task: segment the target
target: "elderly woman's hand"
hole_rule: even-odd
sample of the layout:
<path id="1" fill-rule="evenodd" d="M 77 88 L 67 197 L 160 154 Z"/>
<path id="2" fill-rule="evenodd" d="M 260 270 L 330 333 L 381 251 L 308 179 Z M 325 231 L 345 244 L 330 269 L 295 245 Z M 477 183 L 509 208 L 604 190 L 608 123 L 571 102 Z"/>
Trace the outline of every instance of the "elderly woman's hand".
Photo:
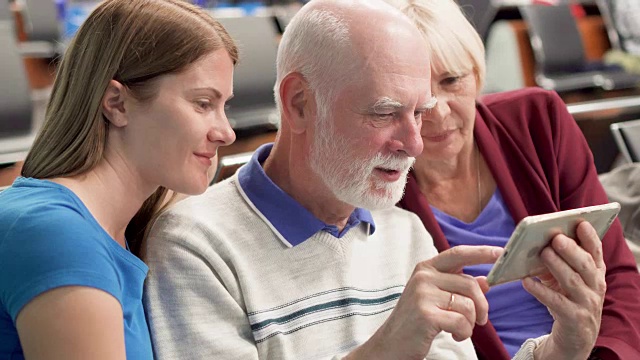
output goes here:
<path id="1" fill-rule="evenodd" d="M 583 222 L 578 225 L 576 232 L 579 243 L 563 235 L 557 235 L 552 241 L 551 245 L 543 250 L 541 257 L 550 272 L 539 277 L 541 281 L 537 282 L 530 278 L 523 280 L 525 289 L 547 306 L 555 320 L 551 334 L 534 352 L 536 359 L 586 359 L 594 345 L 599 332 L 603 305 L 606 288 L 605 275 L 606 270 L 603 258 L 601 242 L 594 228 L 587 222 Z"/>

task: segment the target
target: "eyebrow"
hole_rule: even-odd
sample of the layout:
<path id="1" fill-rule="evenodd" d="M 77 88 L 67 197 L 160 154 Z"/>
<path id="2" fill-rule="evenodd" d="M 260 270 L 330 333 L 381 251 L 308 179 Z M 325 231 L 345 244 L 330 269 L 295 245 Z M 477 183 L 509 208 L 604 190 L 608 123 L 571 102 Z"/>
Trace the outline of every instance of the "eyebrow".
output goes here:
<path id="1" fill-rule="evenodd" d="M 433 109 L 437 104 L 437 98 L 433 95 L 431 95 L 430 100 L 422 105 L 417 107 L 416 110 L 419 111 L 423 111 Z"/>
<path id="2" fill-rule="evenodd" d="M 195 88 L 187 90 L 190 92 L 206 91 L 214 94 L 215 98 L 219 99 L 223 99 L 222 93 L 218 90 L 212 87 L 202 87 L 198 88 Z M 227 101 L 231 100 L 234 96 L 234 94 L 230 94 L 230 96 L 225 100 Z"/>
<path id="3" fill-rule="evenodd" d="M 405 106 L 401 103 L 388 97 L 384 97 L 379 99 L 370 107 L 370 110 L 377 113 L 382 111 L 385 110 L 392 109 L 394 110 L 403 109 Z"/>
<path id="4" fill-rule="evenodd" d="M 388 97 L 383 97 L 377 101 L 370 107 L 370 111 L 377 113 L 381 112 L 381 111 L 390 109 L 393 110 L 400 110 L 406 108 L 406 106 L 399 102 Z M 432 109 L 436 106 L 437 102 L 437 98 L 432 95 L 429 101 L 423 104 L 416 107 L 416 111 L 424 111 Z"/>

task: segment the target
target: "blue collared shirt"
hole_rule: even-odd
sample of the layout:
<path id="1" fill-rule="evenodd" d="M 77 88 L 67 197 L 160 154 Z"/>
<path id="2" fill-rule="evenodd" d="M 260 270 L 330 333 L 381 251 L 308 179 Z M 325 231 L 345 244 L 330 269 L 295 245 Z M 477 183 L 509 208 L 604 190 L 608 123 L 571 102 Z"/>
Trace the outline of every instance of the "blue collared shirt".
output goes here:
<path id="1" fill-rule="evenodd" d="M 257 149 L 249 162 L 238 171 L 239 185 L 245 196 L 259 212 L 266 221 L 281 235 L 288 246 L 297 246 L 321 230 L 329 233 L 337 238 L 341 238 L 352 228 L 362 223 L 369 224 L 369 234 L 373 234 L 375 227 L 372 215 L 368 210 L 357 208 L 351 214 L 344 229 L 340 232 L 337 226 L 324 223 L 275 184 L 265 173 L 262 165 L 269 155 L 273 147 L 273 143 L 263 145 Z"/>

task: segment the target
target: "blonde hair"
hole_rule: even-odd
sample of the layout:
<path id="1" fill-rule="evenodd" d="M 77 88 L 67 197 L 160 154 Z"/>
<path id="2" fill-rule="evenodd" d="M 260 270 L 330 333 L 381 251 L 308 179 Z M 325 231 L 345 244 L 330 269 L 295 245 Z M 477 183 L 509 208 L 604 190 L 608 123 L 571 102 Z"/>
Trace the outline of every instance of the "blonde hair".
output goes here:
<path id="1" fill-rule="evenodd" d="M 384 0 L 405 14 L 416 26 L 422 34 L 431 52 L 431 62 L 437 72 L 449 72 L 453 74 L 461 74 L 472 70 L 476 76 L 478 93 L 480 93 L 485 80 L 486 71 L 485 58 L 485 50 L 481 38 L 475 29 L 462 12 L 459 6 L 452 0 Z"/>
<path id="2" fill-rule="evenodd" d="M 223 27 L 203 10 L 180 0 L 105 0 L 91 13 L 72 40 L 59 66 L 43 124 L 25 161 L 21 176 L 43 179 L 78 175 L 93 169 L 103 157 L 108 131 L 108 123 L 101 112 L 101 102 L 109 82 L 114 79 L 123 84 L 134 97 L 141 101 L 151 101 L 157 93 L 154 79 L 162 75 L 179 72 L 203 56 L 219 49 L 226 49 L 235 65 L 238 60 L 238 51 L 232 39 Z M 139 243 L 151 218 L 165 200 L 167 190 L 161 187 L 144 204 L 127 229 L 127 238 L 133 253 L 138 253 Z"/>

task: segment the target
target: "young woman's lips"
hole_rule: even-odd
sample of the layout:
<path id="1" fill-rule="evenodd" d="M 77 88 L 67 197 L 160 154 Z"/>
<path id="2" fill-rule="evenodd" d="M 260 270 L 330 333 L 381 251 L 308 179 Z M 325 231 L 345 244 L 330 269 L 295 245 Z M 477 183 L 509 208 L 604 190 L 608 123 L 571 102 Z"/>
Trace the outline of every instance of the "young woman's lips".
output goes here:
<path id="1" fill-rule="evenodd" d="M 399 180 L 402 173 L 401 171 L 397 170 L 393 170 L 381 168 L 375 168 L 376 175 L 388 182 L 394 182 Z"/>
<path id="2" fill-rule="evenodd" d="M 215 153 L 211 154 L 212 153 L 194 153 L 195 156 L 199 162 L 208 167 L 210 167 L 212 164 L 211 157 L 212 159 L 215 155 Z"/>

